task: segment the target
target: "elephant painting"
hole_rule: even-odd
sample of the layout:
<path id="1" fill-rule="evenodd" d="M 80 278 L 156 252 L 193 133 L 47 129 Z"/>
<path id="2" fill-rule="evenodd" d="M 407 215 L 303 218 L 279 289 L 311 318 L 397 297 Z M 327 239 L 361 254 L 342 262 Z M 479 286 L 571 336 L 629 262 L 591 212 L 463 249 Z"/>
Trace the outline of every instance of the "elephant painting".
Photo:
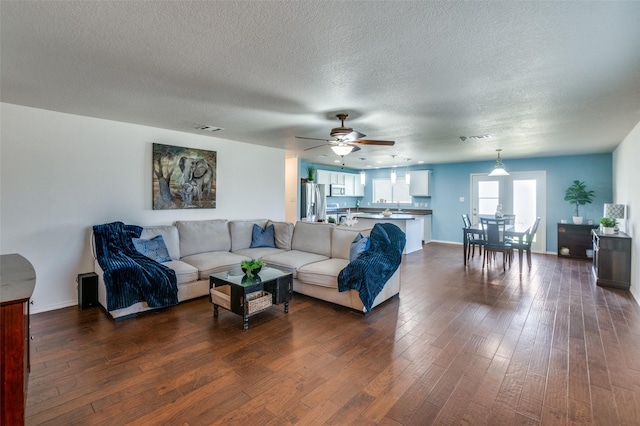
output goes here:
<path id="1" fill-rule="evenodd" d="M 154 143 L 152 152 L 153 172 L 152 184 L 153 192 L 153 210 L 216 208 L 216 196 L 217 188 L 216 181 L 217 153 L 213 151 Z"/>
<path id="2" fill-rule="evenodd" d="M 186 157 L 181 157 L 179 161 L 179 167 L 182 173 L 180 184 L 183 185 L 185 195 L 189 202 L 193 200 L 194 196 L 199 200 L 204 196 L 211 197 L 211 185 L 213 181 L 213 171 L 211 167 L 205 160 Z"/>

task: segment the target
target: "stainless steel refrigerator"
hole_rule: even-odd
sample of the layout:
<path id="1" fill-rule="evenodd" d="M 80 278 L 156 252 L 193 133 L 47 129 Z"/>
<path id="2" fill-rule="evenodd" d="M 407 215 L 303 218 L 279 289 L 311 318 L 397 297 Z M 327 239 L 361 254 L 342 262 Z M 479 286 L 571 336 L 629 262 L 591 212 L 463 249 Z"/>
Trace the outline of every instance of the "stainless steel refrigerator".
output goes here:
<path id="1" fill-rule="evenodd" d="M 304 183 L 301 186 L 300 209 L 300 216 L 301 220 L 316 222 L 317 220 L 326 220 L 326 187 L 324 184 Z"/>

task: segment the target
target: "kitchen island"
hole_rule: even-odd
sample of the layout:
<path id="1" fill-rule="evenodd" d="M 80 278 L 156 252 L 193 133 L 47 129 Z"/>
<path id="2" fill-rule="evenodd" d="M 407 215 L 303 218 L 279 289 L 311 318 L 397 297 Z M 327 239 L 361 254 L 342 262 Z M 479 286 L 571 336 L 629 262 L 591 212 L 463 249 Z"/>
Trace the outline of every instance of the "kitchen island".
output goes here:
<path id="1" fill-rule="evenodd" d="M 381 214 L 369 213 L 354 213 L 354 217 L 358 220 L 357 226 L 368 227 L 372 227 L 377 223 L 392 223 L 400 228 L 406 235 L 406 245 L 403 254 L 411 253 L 422 249 L 422 243 L 424 224 L 424 217 L 421 215 L 417 215 L 402 213 L 394 213 L 389 216 L 385 216 Z"/>

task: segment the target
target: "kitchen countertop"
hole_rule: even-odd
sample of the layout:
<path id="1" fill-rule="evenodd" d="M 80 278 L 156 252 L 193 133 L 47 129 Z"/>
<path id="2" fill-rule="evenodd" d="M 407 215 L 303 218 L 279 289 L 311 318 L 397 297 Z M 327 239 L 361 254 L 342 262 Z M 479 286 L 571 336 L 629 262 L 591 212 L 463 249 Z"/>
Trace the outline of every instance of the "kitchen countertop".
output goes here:
<path id="1" fill-rule="evenodd" d="M 356 214 L 359 213 L 364 213 L 380 215 L 384 208 L 373 208 L 369 207 L 356 209 L 354 206 L 350 208 L 340 208 L 338 213 L 346 213 L 348 209 L 350 209 L 352 213 Z M 403 208 L 398 214 L 418 215 L 431 215 L 433 210 L 429 209 L 419 209 Z M 392 214 L 397 214 L 396 209 L 390 209 L 392 212 Z"/>
<path id="2" fill-rule="evenodd" d="M 405 212 L 399 213 L 394 213 L 390 216 L 385 216 L 379 213 L 375 214 L 376 213 L 365 213 L 363 212 L 353 213 L 355 218 L 360 219 L 360 218 L 365 219 L 388 220 L 416 220 L 416 216 L 423 216 L 421 215 L 416 215 L 404 213 Z"/>

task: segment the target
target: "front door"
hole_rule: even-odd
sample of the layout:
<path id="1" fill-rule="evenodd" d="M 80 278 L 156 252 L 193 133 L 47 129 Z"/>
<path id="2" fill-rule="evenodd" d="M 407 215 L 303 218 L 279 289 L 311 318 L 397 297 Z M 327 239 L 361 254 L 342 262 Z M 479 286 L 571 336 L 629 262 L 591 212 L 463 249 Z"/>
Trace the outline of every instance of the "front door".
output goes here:
<path id="1" fill-rule="evenodd" d="M 546 171 L 533 171 L 531 172 L 512 172 L 509 176 L 499 177 L 491 177 L 486 174 L 471 174 L 471 219 L 474 224 L 479 222 L 479 216 L 494 216 L 499 204 L 503 214 L 516 214 L 516 223 L 532 226 L 537 217 L 542 218 L 531 251 L 545 253 L 546 247 Z"/>

